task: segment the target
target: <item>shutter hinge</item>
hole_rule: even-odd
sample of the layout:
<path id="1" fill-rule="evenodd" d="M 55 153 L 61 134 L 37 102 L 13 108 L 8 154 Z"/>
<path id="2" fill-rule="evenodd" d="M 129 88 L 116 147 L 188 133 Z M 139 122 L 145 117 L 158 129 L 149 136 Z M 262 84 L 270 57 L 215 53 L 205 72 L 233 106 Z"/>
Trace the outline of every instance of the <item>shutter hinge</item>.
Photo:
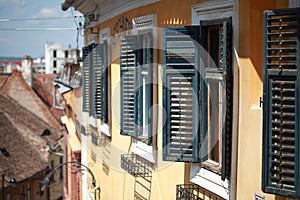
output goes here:
<path id="1" fill-rule="evenodd" d="M 260 97 L 259 105 L 261 108 L 264 103 L 264 100 L 263 102 L 262 97 Z"/>

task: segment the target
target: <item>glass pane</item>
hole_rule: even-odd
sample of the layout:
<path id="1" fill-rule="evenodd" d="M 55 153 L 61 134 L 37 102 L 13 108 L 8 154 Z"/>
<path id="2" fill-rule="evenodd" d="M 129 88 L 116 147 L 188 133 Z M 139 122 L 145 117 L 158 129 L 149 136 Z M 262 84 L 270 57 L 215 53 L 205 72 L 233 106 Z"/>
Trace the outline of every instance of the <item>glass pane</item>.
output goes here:
<path id="1" fill-rule="evenodd" d="M 221 161 L 221 147 L 222 141 L 221 143 L 222 129 L 222 84 L 221 80 L 207 80 L 208 92 L 208 146 L 208 158 L 213 161 L 220 163 Z"/>
<path id="2" fill-rule="evenodd" d="M 143 142 L 147 142 L 149 131 L 149 113 L 150 101 L 149 103 L 150 87 L 149 82 L 150 82 L 149 78 L 150 58 L 150 40 L 149 36 L 145 34 L 142 38 L 143 47 L 142 51 L 142 62 L 140 78 L 140 85 L 141 83 L 140 90 L 140 99 L 139 97 L 140 102 L 139 109 L 140 113 L 139 117 L 140 130 L 139 137 Z"/>
<path id="3" fill-rule="evenodd" d="M 217 67 L 221 67 L 219 66 L 220 60 L 220 49 L 219 51 L 220 45 L 220 27 L 218 26 L 213 26 L 215 27 L 210 27 L 208 30 L 208 52 L 211 58 L 211 61 L 215 62 L 213 63 L 209 62 L 209 67 L 211 68 L 216 66 Z"/>

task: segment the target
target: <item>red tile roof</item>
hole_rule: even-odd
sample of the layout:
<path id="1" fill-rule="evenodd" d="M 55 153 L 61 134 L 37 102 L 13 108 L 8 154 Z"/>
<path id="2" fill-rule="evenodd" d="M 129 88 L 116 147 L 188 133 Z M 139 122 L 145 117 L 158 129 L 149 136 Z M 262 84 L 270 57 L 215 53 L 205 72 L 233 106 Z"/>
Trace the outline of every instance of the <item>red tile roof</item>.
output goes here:
<path id="1" fill-rule="evenodd" d="M 56 120 L 60 122 L 61 120 L 61 118 L 64 114 L 65 113 L 61 110 L 55 109 L 53 106 L 53 81 L 55 76 L 52 75 L 48 76 L 43 76 L 37 75 L 33 77 L 32 88 L 35 92 L 48 108 L 52 114 L 56 119 Z"/>
<path id="2" fill-rule="evenodd" d="M 18 181 L 28 178 L 44 169 L 46 169 L 48 164 L 49 145 L 53 145 L 61 138 L 61 134 L 56 129 L 45 122 L 39 117 L 22 106 L 16 101 L 0 92 L 0 149 L 8 152 L 9 156 L 7 157 L 0 151 L 0 171 L 5 171 L 5 175 L 11 175 Z M 45 136 L 41 136 L 45 130 L 50 130 L 50 135 Z"/>
<path id="3" fill-rule="evenodd" d="M 50 124 L 52 126 L 58 129 L 61 129 L 62 127 L 60 123 L 57 120 L 52 114 L 49 109 L 42 100 L 32 89 L 25 81 L 22 76 L 20 72 L 16 71 L 13 71 L 13 72 L 8 78 L 6 82 L 1 86 L 0 91 L 9 96 L 15 100 L 20 104 L 25 107 L 33 113 L 34 113 L 46 122 Z M 46 100 L 46 102 L 48 101 L 50 100 Z"/>

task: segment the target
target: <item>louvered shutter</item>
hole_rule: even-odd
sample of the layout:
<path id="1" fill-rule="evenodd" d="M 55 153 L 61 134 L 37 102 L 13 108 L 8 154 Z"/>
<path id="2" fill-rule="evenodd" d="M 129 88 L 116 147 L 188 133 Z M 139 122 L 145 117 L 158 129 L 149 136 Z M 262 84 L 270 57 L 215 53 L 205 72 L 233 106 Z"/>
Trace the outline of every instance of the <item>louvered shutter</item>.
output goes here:
<path id="1" fill-rule="evenodd" d="M 94 117 L 100 119 L 102 118 L 103 104 L 103 80 L 102 82 L 103 67 L 102 56 L 103 48 L 102 44 L 93 44 L 93 48 L 92 52 L 93 56 L 93 77 L 94 85 L 93 83 L 94 111 Z"/>
<path id="2" fill-rule="evenodd" d="M 264 87 L 263 129 L 263 172 L 262 187 L 265 192 L 287 196 L 296 197 L 300 197 L 300 187 L 299 172 L 300 168 L 299 149 L 299 95 L 299 41 L 300 35 L 298 30 L 299 22 L 299 9 L 285 9 L 281 10 L 265 11 L 264 17 Z"/>
<path id="3" fill-rule="evenodd" d="M 105 124 L 106 123 L 108 122 L 108 44 L 106 39 L 103 43 L 102 60 L 102 99 L 103 97 L 102 106 L 102 114 L 101 118 Z"/>
<path id="4" fill-rule="evenodd" d="M 83 82 L 82 87 L 82 111 L 85 112 L 89 112 L 90 105 L 89 93 L 90 92 L 89 85 L 89 51 L 89 47 L 88 46 L 82 48 L 82 55 L 83 53 L 82 60 L 83 60 L 82 71 Z"/>
<path id="5" fill-rule="evenodd" d="M 197 93 L 199 89 L 198 82 L 198 53 L 197 42 L 199 34 L 199 27 L 167 27 L 163 29 L 163 80 L 164 84 L 163 91 L 163 105 L 166 112 L 164 116 L 163 141 L 163 159 L 171 161 L 199 161 L 199 147 L 198 126 L 199 122 L 198 117 L 198 100 Z"/>
<path id="6" fill-rule="evenodd" d="M 137 40 L 136 36 L 126 36 L 121 38 L 120 53 L 121 80 L 121 135 L 130 135 L 134 136 L 135 130 L 136 115 L 135 92 L 135 69 L 137 64 L 136 53 L 137 48 L 136 43 L 137 45 Z"/>
<path id="7" fill-rule="evenodd" d="M 223 109 L 222 123 L 224 127 L 222 130 L 222 161 L 221 165 L 222 169 L 222 176 L 221 174 L 222 179 L 228 178 L 229 180 L 231 166 L 232 132 L 232 97 L 233 85 L 232 80 L 233 82 L 232 69 L 232 53 L 231 55 L 232 49 L 232 42 L 231 21 L 230 19 L 223 22 L 221 32 L 222 35 L 221 40 L 221 58 L 222 60 L 221 65 L 223 70 L 222 91 L 223 97 L 222 111 Z"/>

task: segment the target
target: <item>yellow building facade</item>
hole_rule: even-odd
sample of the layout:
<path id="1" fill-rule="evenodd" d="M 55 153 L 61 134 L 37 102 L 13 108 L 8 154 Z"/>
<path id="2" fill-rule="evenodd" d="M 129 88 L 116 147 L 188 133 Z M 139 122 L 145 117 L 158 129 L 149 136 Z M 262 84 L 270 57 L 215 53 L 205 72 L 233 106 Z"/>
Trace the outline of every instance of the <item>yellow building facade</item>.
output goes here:
<path id="1" fill-rule="evenodd" d="M 86 23 L 79 29 L 84 31 L 85 45 L 83 49 L 81 75 L 81 86 L 63 94 L 68 112 L 63 121 L 68 131 L 68 144 L 81 153 L 80 162 L 89 167 L 96 178 L 96 187 L 91 186 L 91 176 L 87 173 L 82 173 L 80 194 L 82 199 L 242 199 L 292 199 L 300 196 L 297 159 L 297 142 L 287 147 L 288 155 L 295 153 L 295 160 L 289 157 L 286 162 L 296 166 L 285 165 L 285 150 L 279 150 L 274 147 L 277 143 L 269 139 L 269 135 L 277 137 L 273 129 L 278 129 L 274 124 L 269 133 L 267 118 L 268 82 L 264 77 L 268 70 L 269 52 L 266 47 L 274 49 L 272 37 L 267 34 L 267 23 L 272 23 L 278 19 L 277 15 L 284 16 L 294 7 L 299 6 L 296 1 L 280 0 L 275 1 L 211 0 L 188 0 L 102 1 L 78 1 L 66 0 L 62 6 L 63 11 L 72 7 L 84 14 Z M 280 13 L 264 12 L 275 9 L 286 9 Z M 295 8 L 291 15 L 300 16 Z M 294 52 L 295 47 L 287 48 L 287 52 Z M 277 64 L 281 63 L 281 59 L 269 62 Z M 275 156 L 280 151 L 280 160 Z M 72 191 L 67 195 L 72 200 Z M 278 142 L 283 149 L 285 144 Z M 279 25 L 269 28 L 275 30 Z M 291 24 L 293 31 L 296 25 Z M 281 142 L 284 137 L 281 131 Z"/>

